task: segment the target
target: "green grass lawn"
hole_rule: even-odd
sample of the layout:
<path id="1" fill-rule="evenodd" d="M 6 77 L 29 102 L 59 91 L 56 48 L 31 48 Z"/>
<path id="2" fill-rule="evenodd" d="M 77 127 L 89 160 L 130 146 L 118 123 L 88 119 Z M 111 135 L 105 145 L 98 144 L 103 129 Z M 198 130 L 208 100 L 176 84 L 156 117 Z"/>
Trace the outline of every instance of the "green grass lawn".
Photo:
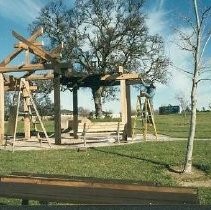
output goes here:
<path id="1" fill-rule="evenodd" d="M 190 117 L 188 114 L 186 117 L 183 115 L 173 114 L 175 115 L 157 115 L 155 116 L 155 120 L 158 132 L 158 133 L 168 135 L 172 137 L 188 137 L 189 127 L 189 121 Z M 211 138 L 211 112 L 198 112 L 197 115 L 196 134 L 196 138 Z"/>
<path id="2" fill-rule="evenodd" d="M 78 177 L 86 177 L 109 180 L 112 179 L 122 182 L 133 182 L 137 183 L 148 182 L 161 185 L 175 186 L 179 184 L 167 173 L 170 167 L 179 166 L 183 165 L 186 146 L 186 141 L 175 141 L 173 142 L 147 142 L 122 146 L 95 148 L 90 149 L 86 152 L 78 152 L 75 150 L 57 150 L 35 151 L 15 151 L 15 153 L 4 151 L 0 151 L 0 175 L 6 175 L 15 172 L 20 172 L 57 175 L 64 175 Z M 174 137 L 187 137 L 189 116 L 185 120 L 183 115 L 156 115 L 155 117 L 158 133 L 168 135 Z M 207 179 L 211 179 L 211 141 L 195 141 L 194 146 L 193 165 L 206 174 Z M 197 123 L 196 138 L 211 138 L 211 112 L 197 114 Z M 201 204 L 211 204 L 211 188 L 199 188 L 199 195 Z M 16 204 L 20 201 L 13 199 L 0 199 L 0 203 L 12 204 Z M 53 122 L 45 122 L 46 128 L 49 132 L 53 132 Z M 19 123 L 18 132 L 23 132 L 23 122 Z"/>
<path id="3" fill-rule="evenodd" d="M 120 182 L 133 182 L 137 183 L 148 182 L 156 184 L 170 186 L 177 185 L 176 181 L 167 173 L 169 167 L 182 165 L 184 161 L 184 154 L 186 145 L 184 141 L 178 141 L 174 142 L 149 142 L 120 146 L 96 148 L 90 149 L 86 152 L 78 152 L 75 150 L 59 150 L 37 151 L 16 151 L 13 153 L 6 151 L 1 151 L 0 156 L 0 175 L 6 175 L 15 172 L 22 172 L 42 174 L 65 175 L 77 177 L 88 177 L 98 179 L 103 179 L 108 180 L 112 179 L 117 180 Z M 211 178 L 211 154 L 210 156 L 211 141 L 195 141 L 194 156 L 193 162 L 194 166 L 204 171 L 207 177 Z M 209 197 L 210 189 L 200 189 L 200 199 L 202 203 L 211 203 L 211 198 Z"/>

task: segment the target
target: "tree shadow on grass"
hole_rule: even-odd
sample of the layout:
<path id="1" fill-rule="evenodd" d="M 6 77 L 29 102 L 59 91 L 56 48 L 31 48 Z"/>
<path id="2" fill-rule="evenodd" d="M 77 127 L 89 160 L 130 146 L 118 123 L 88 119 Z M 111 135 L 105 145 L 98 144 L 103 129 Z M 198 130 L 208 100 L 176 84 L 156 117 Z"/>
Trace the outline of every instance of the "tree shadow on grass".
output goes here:
<path id="1" fill-rule="evenodd" d="M 99 152 L 115 155 L 128 158 L 133 159 L 140 160 L 145 162 L 154 164 L 155 165 L 161 166 L 167 169 L 168 171 L 177 173 L 181 173 L 182 171 L 175 170 L 172 166 L 164 162 L 154 160 L 150 159 L 148 159 L 141 157 L 132 156 L 116 152 L 110 151 L 106 151 L 101 148 L 92 147 L 91 149 Z"/>

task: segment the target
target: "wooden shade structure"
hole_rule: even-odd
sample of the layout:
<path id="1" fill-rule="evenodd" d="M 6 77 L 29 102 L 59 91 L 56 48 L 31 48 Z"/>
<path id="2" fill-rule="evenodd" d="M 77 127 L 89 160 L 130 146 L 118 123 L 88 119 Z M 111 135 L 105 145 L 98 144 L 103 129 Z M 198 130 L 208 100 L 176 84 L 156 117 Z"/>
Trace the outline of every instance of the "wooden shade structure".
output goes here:
<path id="1" fill-rule="evenodd" d="M 4 90 L 14 90 L 15 79 L 12 76 L 5 80 L 3 73 L 18 72 L 29 72 L 23 76 L 27 81 L 40 80 L 53 80 L 54 94 L 54 105 L 55 127 L 55 144 L 61 144 L 61 119 L 60 96 L 60 86 L 61 84 L 73 89 L 73 118 L 74 136 L 77 137 L 78 121 L 78 99 L 77 92 L 80 87 L 109 86 L 120 85 L 121 94 L 122 120 L 126 126 L 126 137 L 131 137 L 131 124 L 130 85 L 140 83 L 140 76 L 136 73 L 124 73 L 123 69 L 120 65 L 118 72 L 103 74 L 93 74 L 81 73 L 73 71 L 68 63 L 61 63 L 59 60 L 59 55 L 63 45 L 60 45 L 49 52 L 43 49 L 41 44 L 35 40 L 42 35 L 44 29 L 40 28 L 28 39 L 13 31 L 12 35 L 18 39 L 19 43 L 15 45 L 15 50 L 0 63 L 0 142 L 2 142 L 4 138 Z M 23 51 L 26 51 L 26 63 L 18 66 L 7 66 L 16 56 Z M 41 58 L 42 62 L 34 64 L 30 64 L 28 54 L 29 52 Z M 52 70 L 52 73 L 47 72 L 46 74 L 35 74 L 35 72 L 41 70 Z"/>

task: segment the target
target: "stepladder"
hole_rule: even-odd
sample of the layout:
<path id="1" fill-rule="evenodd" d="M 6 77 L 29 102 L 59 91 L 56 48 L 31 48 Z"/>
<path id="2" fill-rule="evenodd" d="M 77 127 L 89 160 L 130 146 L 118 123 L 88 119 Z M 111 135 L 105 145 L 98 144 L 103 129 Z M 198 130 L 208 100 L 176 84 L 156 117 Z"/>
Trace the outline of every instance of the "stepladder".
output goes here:
<path id="1" fill-rule="evenodd" d="M 27 81 L 23 78 L 21 78 L 19 83 L 20 84 L 16 85 L 16 88 L 13 100 L 13 104 L 9 120 L 8 127 L 10 129 L 8 133 L 12 136 L 12 151 L 14 151 L 16 140 L 18 122 L 19 120 L 18 119 L 20 116 L 23 117 L 24 125 L 25 140 L 31 138 L 31 124 L 34 124 L 34 128 L 37 128 L 36 124 L 35 126 L 35 121 L 41 128 L 41 130 L 34 130 L 37 135 L 37 139 L 40 143 L 40 147 L 41 146 L 43 142 L 47 142 L 50 148 L 51 146 L 50 140 L 49 138 L 36 105 L 29 87 L 30 87 L 29 82 Z M 5 145 L 6 147 L 8 138 L 6 138 Z M 40 133 L 42 133 L 44 137 L 41 138 Z"/>
<path id="2" fill-rule="evenodd" d="M 138 95 L 137 98 L 136 108 L 136 112 L 134 120 L 133 128 L 132 133 L 132 139 L 134 140 L 135 137 L 138 132 L 142 133 L 143 135 L 143 139 L 146 140 L 147 140 L 147 134 L 153 133 L 152 134 L 155 136 L 156 140 L 158 139 L 156 126 L 155 124 L 154 111 L 153 106 L 151 100 L 147 97 L 143 95 Z"/>

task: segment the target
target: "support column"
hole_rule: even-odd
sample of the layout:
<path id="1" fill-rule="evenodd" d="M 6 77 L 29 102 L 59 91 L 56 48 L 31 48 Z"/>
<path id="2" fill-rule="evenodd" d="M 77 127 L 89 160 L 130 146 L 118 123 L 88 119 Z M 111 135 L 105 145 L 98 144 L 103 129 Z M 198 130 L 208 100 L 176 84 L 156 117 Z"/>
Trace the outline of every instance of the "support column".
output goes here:
<path id="1" fill-rule="evenodd" d="M 24 104 L 24 114 L 25 112 L 24 119 L 24 127 L 25 139 L 29 139 L 31 138 L 30 129 L 31 131 L 31 126 L 29 111 L 30 99 L 28 91 L 30 91 L 29 84 L 28 80 L 27 82 L 26 80 L 24 84 L 26 87 L 25 86 L 23 90 Z"/>
<path id="2" fill-rule="evenodd" d="M 0 73 L 0 145 L 2 145 L 4 141 L 4 116 L 5 112 L 4 114 L 4 78 L 2 73 Z"/>
<path id="3" fill-rule="evenodd" d="M 121 113 L 122 123 L 126 124 L 127 120 L 127 108 L 126 93 L 126 80 L 120 80 L 120 97 L 121 109 Z M 119 66 L 119 72 L 122 73 L 123 73 L 123 67 L 121 66 Z"/>
<path id="4" fill-rule="evenodd" d="M 74 88 L 73 89 L 73 134 L 74 138 L 78 139 L 76 138 L 78 138 L 77 132 L 78 134 L 78 96 L 77 91 L 78 93 L 78 88 L 76 87 Z"/>
<path id="5" fill-rule="evenodd" d="M 59 69 L 56 67 L 54 70 L 54 77 L 53 81 L 54 87 L 54 118 L 55 142 L 56 145 L 60 145 L 61 143 L 61 115 L 60 98 L 60 78 Z"/>
<path id="6" fill-rule="evenodd" d="M 132 127 L 131 112 L 131 98 L 130 89 L 130 85 L 127 85 L 126 83 L 126 93 L 127 109 L 127 137 L 132 137 Z"/>

